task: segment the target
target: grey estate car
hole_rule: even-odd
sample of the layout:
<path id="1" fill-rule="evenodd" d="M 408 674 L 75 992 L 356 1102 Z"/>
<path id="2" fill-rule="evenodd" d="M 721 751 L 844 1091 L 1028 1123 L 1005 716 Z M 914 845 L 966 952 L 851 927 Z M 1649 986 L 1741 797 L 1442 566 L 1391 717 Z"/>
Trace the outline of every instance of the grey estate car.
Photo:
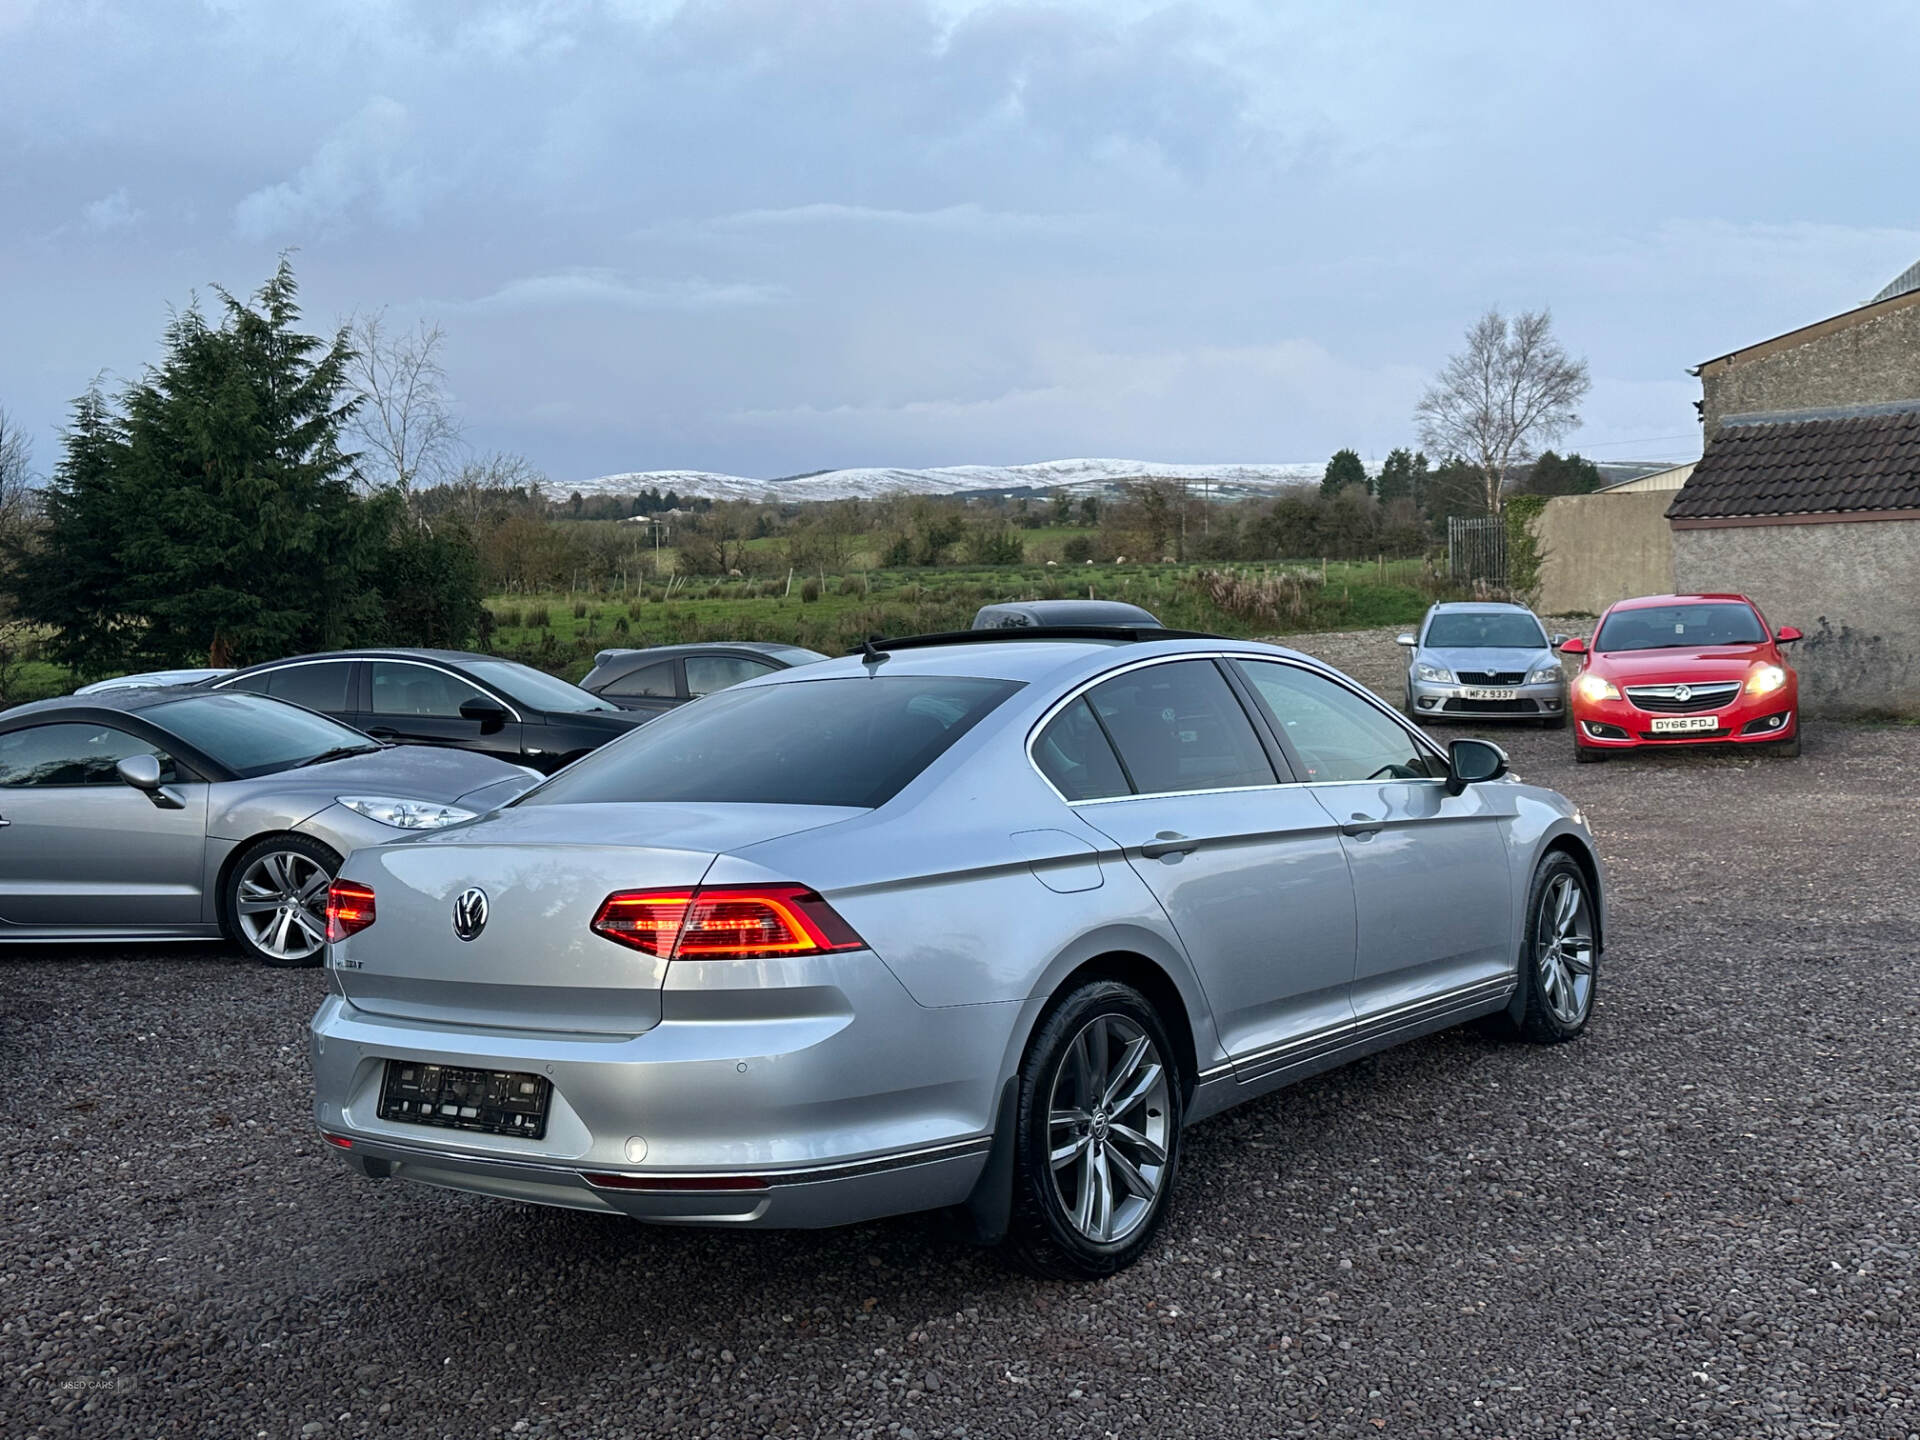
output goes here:
<path id="1" fill-rule="evenodd" d="M 1463 738 L 1448 753 L 1344 676 L 1300 654 L 1259 643 L 1122 629 L 920 637 L 746 683 L 689 705 L 594 753 L 486 819 L 353 853 L 333 888 L 329 994 L 310 1027 L 318 1127 L 360 1173 L 668 1223 L 814 1227 L 952 1205 L 1043 1273 L 1096 1276 L 1130 1263 L 1151 1241 L 1175 1183 L 1185 1126 L 1286 1083 L 1420 1034 L 1490 1015 L 1537 1042 L 1579 1035 L 1592 1013 L 1604 922 L 1602 869 L 1582 816 L 1559 794 L 1516 782 L 1496 746 Z"/>
<path id="2" fill-rule="evenodd" d="M 537 774 L 481 755 L 385 745 L 325 717 L 265 696 L 144 687 L 118 689 L 19 706 L 0 715 L 0 940 L 104 941 L 232 938 L 255 958 L 276 966 L 312 965 L 321 958 L 327 886 L 346 852 L 415 830 L 471 817 L 531 787 Z"/>
<path id="3" fill-rule="evenodd" d="M 1418 631 L 1399 635 L 1398 644 L 1407 648 L 1406 711 L 1414 719 L 1534 719 L 1549 728 L 1565 728 L 1567 713 L 1566 679 L 1555 652 L 1567 636 L 1548 636 L 1539 619 L 1524 605 L 1491 602 L 1441 602 L 1429 608 Z"/>

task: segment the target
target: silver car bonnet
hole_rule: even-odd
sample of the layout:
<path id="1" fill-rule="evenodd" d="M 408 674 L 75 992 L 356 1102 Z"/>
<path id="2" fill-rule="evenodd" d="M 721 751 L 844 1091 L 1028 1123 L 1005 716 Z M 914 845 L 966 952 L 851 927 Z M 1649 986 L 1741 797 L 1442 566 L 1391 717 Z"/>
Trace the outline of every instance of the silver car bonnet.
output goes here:
<path id="1" fill-rule="evenodd" d="M 666 961 L 592 933 L 591 924 L 606 896 L 619 890 L 697 885 L 720 852 L 869 813 L 864 810 L 775 805 L 572 804 L 522 806 L 458 827 L 353 853 L 341 875 L 375 891 L 374 925 L 331 948 L 337 986 L 361 1011 L 404 1019 L 590 1034 L 637 1034 L 659 1023 Z M 474 888 L 485 893 L 485 924 L 469 941 L 454 931 L 455 902 Z"/>
<path id="2" fill-rule="evenodd" d="M 498 806 L 536 784 L 539 778 L 519 766 L 479 753 L 419 745 L 397 745 L 378 751 L 240 780 L 222 782 L 209 787 L 208 833 L 215 838 L 243 839 L 272 830 L 292 828 L 334 803 L 339 796 L 387 796 L 443 803 L 460 803 L 478 812 Z"/>
<path id="3" fill-rule="evenodd" d="M 1558 662 L 1552 651 L 1545 646 L 1525 647 L 1444 647 L 1422 646 L 1417 651 L 1418 661 L 1440 665 L 1456 672 L 1463 668 L 1472 672 L 1528 672 Z"/>

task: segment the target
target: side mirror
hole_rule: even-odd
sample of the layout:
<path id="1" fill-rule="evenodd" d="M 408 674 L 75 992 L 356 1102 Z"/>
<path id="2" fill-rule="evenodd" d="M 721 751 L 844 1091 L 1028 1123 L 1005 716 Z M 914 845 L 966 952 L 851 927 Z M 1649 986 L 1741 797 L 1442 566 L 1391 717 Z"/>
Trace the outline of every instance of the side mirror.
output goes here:
<path id="1" fill-rule="evenodd" d="M 508 713 L 503 706 L 488 698 L 474 697 L 463 702 L 458 709 L 462 718 L 480 722 L 483 734 L 495 733 L 502 729 L 508 717 Z"/>
<path id="2" fill-rule="evenodd" d="M 1445 788 L 1448 795 L 1459 795 L 1470 784 L 1495 780 L 1509 773 L 1508 755 L 1498 746 L 1485 740 L 1468 738 L 1452 741 L 1449 747 L 1449 762 Z"/>
<path id="3" fill-rule="evenodd" d="M 1556 648 L 1563 654 L 1580 655 L 1588 653 L 1588 644 L 1583 638 L 1577 637 L 1561 638 Z"/>
<path id="4" fill-rule="evenodd" d="M 1396 637 L 1396 644 L 1405 647 L 1414 647 L 1417 643 L 1416 638 L 1412 633 L 1402 633 Z"/>
<path id="5" fill-rule="evenodd" d="M 1568 641 L 1570 637 L 1562 633 L 1556 633 L 1549 639 L 1550 648 L 1557 650 L 1561 649 Z"/>
<path id="6" fill-rule="evenodd" d="M 158 758 L 149 752 L 125 757 L 116 763 L 116 773 L 123 782 L 147 795 L 155 807 L 168 810 L 183 809 L 186 803 L 174 792 L 162 784 L 162 767 Z"/>
<path id="7" fill-rule="evenodd" d="M 116 771 L 121 780 L 129 786 L 150 794 L 158 790 L 162 782 L 162 769 L 157 759 L 153 754 L 143 753 L 124 757 L 117 762 Z"/>
<path id="8" fill-rule="evenodd" d="M 1783 626 L 1777 631 L 1776 640 L 1784 644 L 1796 642 L 1803 638 L 1803 633 L 1797 628 L 1790 626 Z"/>

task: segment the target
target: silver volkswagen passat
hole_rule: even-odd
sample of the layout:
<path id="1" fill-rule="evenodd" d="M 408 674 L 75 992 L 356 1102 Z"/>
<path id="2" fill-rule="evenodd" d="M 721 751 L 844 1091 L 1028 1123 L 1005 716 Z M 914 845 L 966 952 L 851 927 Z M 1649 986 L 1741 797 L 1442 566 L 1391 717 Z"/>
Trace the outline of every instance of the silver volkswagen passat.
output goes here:
<path id="1" fill-rule="evenodd" d="M 936 1207 L 965 1206 L 978 1230 L 1049 1274 L 1104 1275 L 1139 1256 L 1167 1211 L 1186 1125 L 1304 1076 L 1420 1034 L 1493 1014 L 1533 1041 L 1569 1040 L 1589 1023 L 1603 932 L 1602 871 L 1583 819 L 1560 795 L 1516 782 L 1496 746 L 1463 738 L 1446 753 L 1343 675 L 1288 649 L 1160 630 L 923 636 L 756 680 L 696 702 L 608 745 L 486 819 L 351 854 L 330 896 L 330 993 L 311 1024 L 318 1127 L 361 1174 L 674 1223 L 817 1227 Z"/>
<path id="2" fill-rule="evenodd" d="M 1550 728 L 1565 728 L 1567 713 L 1565 676 L 1555 652 L 1567 636 L 1548 636 L 1539 619 L 1524 605 L 1490 602 L 1442 602 L 1430 607 L 1418 631 L 1400 635 L 1397 642 L 1408 650 L 1405 709 L 1414 719 L 1535 720 Z"/>
<path id="3" fill-rule="evenodd" d="M 0 940 L 117 941 L 231 938 L 255 958 L 275 966 L 315 965 L 322 951 L 327 888 L 347 851 L 410 832 L 470 818 L 530 788 L 537 774 L 488 757 L 460 752 L 385 746 L 364 734 L 292 704 L 260 696 L 131 686 L 21 706 L 0 715 Z"/>

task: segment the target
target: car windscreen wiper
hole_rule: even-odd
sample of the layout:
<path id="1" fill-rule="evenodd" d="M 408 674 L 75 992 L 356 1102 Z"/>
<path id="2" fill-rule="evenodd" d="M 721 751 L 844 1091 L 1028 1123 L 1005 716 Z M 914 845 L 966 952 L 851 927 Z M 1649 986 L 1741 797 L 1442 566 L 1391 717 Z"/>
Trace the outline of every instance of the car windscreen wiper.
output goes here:
<path id="1" fill-rule="evenodd" d="M 319 753 L 298 763 L 294 768 L 303 768 L 339 759 L 361 754 L 370 753 L 386 748 L 378 742 L 370 742 L 364 744 L 336 747 Z"/>

